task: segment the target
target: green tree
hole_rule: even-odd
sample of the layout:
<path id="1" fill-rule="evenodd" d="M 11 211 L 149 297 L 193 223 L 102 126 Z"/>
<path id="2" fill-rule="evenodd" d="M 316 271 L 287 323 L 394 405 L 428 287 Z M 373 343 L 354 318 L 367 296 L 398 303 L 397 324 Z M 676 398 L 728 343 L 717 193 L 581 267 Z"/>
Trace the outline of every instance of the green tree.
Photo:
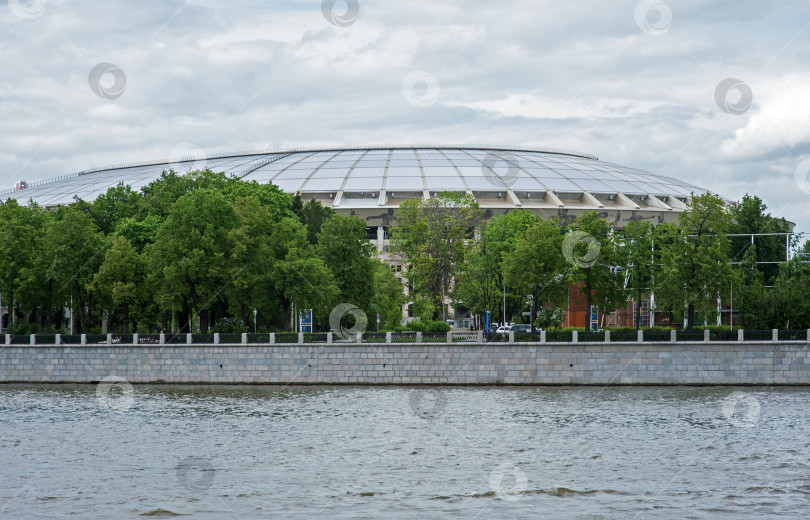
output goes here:
<path id="1" fill-rule="evenodd" d="M 453 293 L 454 299 L 474 313 L 482 313 L 488 310 L 496 310 L 504 312 L 501 302 L 505 299 L 509 309 L 522 304 L 527 294 L 516 295 L 510 290 L 509 295 L 504 294 L 505 285 L 502 263 L 504 256 L 515 248 L 529 227 L 539 221 L 539 217 L 525 210 L 517 210 L 496 217 L 480 227 L 479 239 L 469 242 L 464 262 L 458 275 Z M 509 322 L 507 315 L 501 315 L 501 323 Z"/>
<path id="2" fill-rule="evenodd" d="M 389 265 L 377 259 L 371 259 L 371 270 L 373 274 L 373 290 L 371 299 L 368 306 L 367 314 L 371 322 L 376 319 L 376 314 L 380 315 L 382 329 L 392 329 L 400 325 L 402 321 L 402 307 L 407 301 L 407 297 L 404 293 L 402 282 L 395 274 Z"/>
<path id="3" fill-rule="evenodd" d="M 107 303 L 111 312 L 118 307 L 122 310 L 123 334 L 129 334 L 130 316 L 130 306 L 139 304 L 146 296 L 144 292 L 145 266 L 141 256 L 124 236 L 116 236 L 105 255 L 104 261 L 90 283 L 90 288 L 101 296 L 102 301 Z"/>
<path id="4" fill-rule="evenodd" d="M 323 206 L 318 200 L 313 199 L 302 205 L 297 202 L 293 204 L 294 209 L 300 208 L 297 214 L 302 224 L 306 225 L 307 233 L 307 238 L 310 244 L 315 245 L 318 241 L 318 236 L 321 232 L 322 226 L 331 218 L 336 214 L 331 208 Z M 301 199 L 300 194 L 296 194 L 296 199 Z"/>
<path id="5" fill-rule="evenodd" d="M 626 302 L 623 276 L 616 268 L 620 263 L 615 250 L 613 227 L 594 211 L 587 211 L 575 220 L 563 242 L 563 252 L 566 259 L 572 267 L 571 274 L 573 280 L 582 282 L 580 289 L 586 300 L 586 331 L 590 331 L 590 308 L 595 303 L 603 313 L 609 312 Z"/>
<path id="6" fill-rule="evenodd" d="M 752 197 L 746 194 L 737 204 L 730 206 L 729 210 L 731 218 L 728 234 L 745 234 L 786 233 L 790 232 L 790 223 L 783 218 L 774 217 L 766 211 L 768 207 L 756 196 Z M 772 236 L 759 236 L 755 237 L 737 236 L 730 238 L 730 261 L 740 262 L 745 253 L 756 243 L 756 261 L 781 262 L 786 260 L 788 248 L 786 242 L 786 236 L 774 235 Z M 770 264 L 756 264 L 756 268 L 764 274 L 765 285 L 773 285 L 774 280 L 779 272 L 779 263 Z"/>
<path id="7" fill-rule="evenodd" d="M 643 220 L 634 220 L 627 223 L 622 234 L 622 243 L 616 251 L 621 265 L 625 270 L 629 284 L 636 297 L 636 329 L 640 329 L 641 313 L 641 300 L 645 291 L 651 290 L 653 277 L 653 270 L 655 261 L 653 247 L 654 228 L 650 222 Z"/>
<path id="8" fill-rule="evenodd" d="M 444 299 L 449 293 L 452 282 L 464 260 L 466 241 L 472 238 L 472 233 L 480 218 L 481 212 L 474 198 L 470 195 L 458 193 L 445 193 L 427 200 L 412 199 L 403 202 L 395 213 L 395 224 L 391 229 L 391 243 L 393 251 L 410 264 L 407 276 L 414 289 L 414 302 L 421 297 L 428 299 L 434 308 L 434 320 L 441 317 L 440 310 L 444 308 Z"/>
<path id="9" fill-rule="evenodd" d="M 554 221 L 540 220 L 527 229 L 522 240 L 518 242 L 514 250 L 505 254 L 503 260 L 503 270 L 506 283 L 516 291 L 531 300 L 531 316 L 530 321 L 534 333 L 536 325 L 538 308 L 545 303 L 556 304 L 564 300 L 568 289 L 567 268 L 563 252 L 563 234 L 558 222 Z"/>
<path id="10" fill-rule="evenodd" d="M 730 216 L 726 204 L 717 196 L 707 193 L 702 195 L 693 195 L 689 211 L 680 214 L 678 228 L 668 227 L 662 237 L 661 269 L 657 281 L 664 299 L 672 310 L 687 308 L 687 330 L 693 330 L 696 311 L 707 317 L 715 315 L 717 298 L 728 288 L 733 275 L 729 260 L 729 241 L 726 235 L 730 222 Z"/>
<path id="11" fill-rule="evenodd" d="M 354 304 L 362 309 L 368 308 L 374 289 L 373 246 L 366 238 L 365 221 L 357 216 L 346 216 L 335 215 L 324 222 L 318 235 L 317 250 L 318 255 L 329 268 L 338 287 L 341 301 Z"/>
<path id="12" fill-rule="evenodd" d="M 106 193 L 100 195 L 91 203 L 87 203 L 80 199 L 76 201 L 77 208 L 85 209 L 102 234 L 107 235 L 113 232 L 120 220 L 137 216 L 142 198 L 140 193 L 133 191 L 130 186 L 120 183 L 116 186 L 109 188 Z"/>
<path id="13" fill-rule="evenodd" d="M 331 273 L 323 261 L 317 256 L 313 247 L 307 240 L 307 229 L 296 219 L 284 218 L 274 227 L 268 246 L 271 261 L 269 267 L 269 282 L 280 296 L 283 313 L 283 330 L 289 331 L 293 303 L 300 309 L 312 308 L 318 313 L 328 312 L 334 304 L 339 291 Z M 322 307 L 315 310 L 317 304 Z"/>
<path id="14" fill-rule="evenodd" d="M 9 199 L 4 203 L 0 203 L 0 289 L 4 303 L 10 311 L 10 327 L 14 324 L 16 320 L 14 309 L 19 306 L 22 289 L 25 282 L 24 271 L 31 267 L 39 255 L 37 249 L 38 238 L 41 234 L 45 220 L 42 209 L 35 205 L 21 207 L 15 199 Z"/>
<path id="15" fill-rule="evenodd" d="M 151 271 L 158 277 L 161 297 L 164 308 L 174 299 L 185 303 L 188 309 L 196 309 L 200 317 L 200 331 L 207 334 L 209 322 L 209 311 L 231 281 L 232 272 L 231 267 L 233 244 L 229 233 L 239 225 L 239 218 L 233 205 L 219 192 L 207 190 L 194 190 L 179 198 L 172 206 L 166 219 L 158 231 L 155 243 L 147 248 Z"/>
<path id="16" fill-rule="evenodd" d="M 67 302 L 72 301 L 74 309 L 78 309 L 82 332 L 89 333 L 91 318 L 89 314 L 93 311 L 92 295 L 88 293 L 88 287 L 104 258 L 107 245 L 104 237 L 90 217 L 78 208 L 71 206 L 61 206 L 54 211 L 53 218 L 45 228 L 42 239 L 42 258 L 44 262 L 44 268 L 41 275 L 48 281 L 52 305 L 62 308 Z M 48 315 L 51 309 L 49 304 Z"/>

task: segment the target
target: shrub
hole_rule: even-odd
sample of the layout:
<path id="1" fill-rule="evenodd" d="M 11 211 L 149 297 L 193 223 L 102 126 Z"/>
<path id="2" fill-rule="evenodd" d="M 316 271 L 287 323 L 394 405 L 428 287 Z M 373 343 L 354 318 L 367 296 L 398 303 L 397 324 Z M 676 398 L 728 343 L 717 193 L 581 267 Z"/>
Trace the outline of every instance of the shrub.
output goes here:
<path id="1" fill-rule="evenodd" d="M 10 327 L 10 333 L 14 335 L 24 335 L 33 334 L 37 333 L 37 327 L 35 323 L 30 323 L 26 321 L 22 320 L 17 320 L 16 324 Z"/>
<path id="2" fill-rule="evenodd" d="M 416 331 L 421 332 L 426 332 L 426 328 L 425 324 L 420 321 L 412 321 L 406 325 L 406 330 Z"/>
<path id="3" fill-rule="evenodd" d="M 211 330 L 212 333 L 220 333 L 231 334 L 249 332 L 247 327 L 242 322 L 240 318 L 234 317 L 223 317 L 216 321 Z"/>
<path id="4" fill-rule="evenodd" d="M 402 326 L 396 326 L 393 331 L 393 332 L 398 333 L 400 333 L 407 329 Z"/>
<path id="5" fill-rule="evenodd" d="M 426 332 L 449 332 L 451 329 L 450 325 L 445 322 L 441 321 L 433 321 L 428 323 L 426 328 Z"/>

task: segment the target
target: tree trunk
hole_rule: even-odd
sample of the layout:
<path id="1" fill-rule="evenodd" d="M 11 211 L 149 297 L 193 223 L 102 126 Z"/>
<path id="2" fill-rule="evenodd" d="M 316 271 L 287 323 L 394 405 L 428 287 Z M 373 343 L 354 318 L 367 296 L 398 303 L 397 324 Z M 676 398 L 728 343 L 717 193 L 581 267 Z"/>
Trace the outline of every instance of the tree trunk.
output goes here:
<path id="1" fill-rule="evenodd" d="M 282 330 L 286 332 L 290 332 L 290 320 L 291 306 L 291 302 L 285 298 L 283 301 L 283 326 Z"/>
<path id="2" fill-rule="evenodd" d="M 591 293 L 591 281 L 588 279 L 586 279 L 586 322 L 585 331 L 590 333 L 591 329 L 591 322 L 590 324 L 592 298 Z"/>
<path id="3" fill-rule="evenodd" d="M 179 333 L 188 333 L 189 331 L 188 309 L 184 306 L 180 309 L 179 318 Z"/>
<path id="4" fill-rule="evenodd" d="M 200 330 L 201 334 L 207 334 L 209 325 L 209 309 L 200 309 L 199 313 L 200 321 Z"/>
<path id="5" fill-rule="evenodd" d="M 163 313 L 161 327 L 161 332 L 165 332 L 167 329 L 168 322 L 170 313 L 170 311 L 164 311 Z"/>
<path id="6" fill-rule="evenodd" d="M 539 295 L 535 294 L 532 298 L 532 303 L 530 316 L 531 318 L 531 326 L 530 330 L 533 335 L 536 331 L 535 323 L 537 316 L 537 299 Z"/>
<path id="7" fill-rule="evenodd" d="M 85 307 L 81 297 L 80 291 L 77 297 L 78 302 L 78 306 L 80 317 L 81 329 L 84 334 L 89 334 L 89 325 L 87 315 L 87 311 Z"/>
<path id="8" fill-rule="evenodd" d="M 128 302 L 125 301 L 123 305 L 123 334 L 129 334 L 129 311 Z"/>
<path id="9" fill-rule="evenodd" d="M 694 304 L 690 302 L 688 305 L 688 314 L 687 329 L 688 331 L 692 331 L 693 329 L 695 309 Z"/>
<path id="10" fill-rule="evenodd" d="M 640 287 L 638 289 L 637 307 L 636 312 L 636 328 L 637 332 L 640 328 L 641 308 L 641 303 L 642 291 Z"/>

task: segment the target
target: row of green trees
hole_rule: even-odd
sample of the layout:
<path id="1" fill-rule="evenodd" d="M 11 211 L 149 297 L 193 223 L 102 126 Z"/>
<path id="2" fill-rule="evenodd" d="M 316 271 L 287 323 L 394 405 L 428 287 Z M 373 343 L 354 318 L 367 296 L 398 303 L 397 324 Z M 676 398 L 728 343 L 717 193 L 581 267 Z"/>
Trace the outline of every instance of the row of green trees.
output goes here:
<path id="1" fill-rule="evenodd" d="M 206 171 L 185 175 L 167 173 L 138 192 L 121 184 L 90 203 L 80 200 L 49 212 L 35 205 L 21 205 L 12 199 L 0 204 L 0 292 L 4 305 L 13 308 L 11 330 L 25 332 L 67 331 L 66 308 L 73 310 L 74 331 L 91 332 L 108 319 L 109 330 L 151 332 L 159 329 L 170 330 L 172 320 L 179 331 L 215 329 L 253 329 L 253 309 L 257 310 L 259 330 L 289 330 L 293 309 L 312 308 L 320 327 L 328 329 L 329 311 L 340 302 L 352 302 L 370 315 L 380 314 L 383 326 L 398 326 L 404 301 L 402 286 L 389 267 L 378 260 L 367 238 L 363 219 L 340 216 L 312 200 L 304 205 L 300 197 L 287 195 L 274 186 L 247 182 Z"/>
<path id="2" fill-rule="evenodd" d="M 531 322 L 545 327 L 560 318 L 555 309 L 565 308 L 571 282 L 580 283 L 583 299 L 606 312 L 622 307 L 628 298 L 640 301 L 654 293 L 656 306 L 675 322 L 687 318 L 689 325 L 715 317 L 718 300 L 738 310 L 742 325 L 751 328 L 810 327 L 810 254 L 810 245 L 784 241 L 790 225 L 783 219 L 772 217 L 758 198 L 747 196 L 731 207 L 712 194 L 694 196 L 690 212 L 680 214 L 678 223 L 656 224 L 636 219 L 619 231 L 601 215 L 590 211 L 565 226 L 520 209 L 486 221 L 473 197 L 452 192 L 426 200 L 407 200 L 397 209 L 391 232 L 392 253 L 407 265 L 408 297 L 390 267 L 377 259 L 361 218 L 340 216 L 319 203 L 283 193 L 276 186 L 245 182 L 206 170 L 185 175 L 168 172 L 137 192 L 121 184 L 90 203 L 80 200 L 50 211 L 11 200 L 0 204 L 0 293 L 4 306 L 12 308 L 12 329 L 17 332 L 67 331 L 66 308 L 72 310 L 73 331 L 91 332 L 107 320 L 108 330 L 150 332 L 158 329 L 187 331 L 288 330 L 296 309 L 312 308 L 320 330 L 329 329 L 329 312 L 337 303 L 348 302 L 358 306 L 388 330 L 400 325 L 402 304 L 412 301 L 414 314 L 426 322 L 444 318 L 445 300 L 451 297 L 459 311 L 501 311 L 506 300 L 505 320 L 527 309 Z M 752 240 L 745 233 L 772 233 Z M 787 249 L 799 254 L 785 262 Z"/>
<path id="3" fill-rule="evenodd" d="M 711 194 L 693 196 L 690 212 L 680 213 L 678 222 L 654 225 L 646 220 L 632 220 L 620 231 L 596 212 L 587 212 L 564 228 L 558 221 L 543 219 L 527 211 L 517 210 L 483 222 L 481 211 L 472 197 L 459 194 L 447 194 L 424 201 L 414 200 L 403 203 L 396 214 L 396 224 L 391 232 L 393 250 L 409 265 L 408 276 L 415 313 L 425 319 L 440 317 L 443 302 L 450 296 L 456 307 L 479 315 L 490 309 L 506 321 L 528 309 L 531 324 L 545 327 L 560 319 L 554 308 L 566 308 L 570 283 L 578 283 L 587 307 L 598 306 L 603 314 L 624 307 L 628 298 L 640 302 L 653 294 L 657 311 L 666 313 L 673 324 L 685 319 L 690 329 L 698 322 L 715 320 L 718 303 L 738 309 L 741 325 L 751 328 L 810 327 L 810 263 L 810 256 L 799 254 L 786 263 L 789 248 L 796 252 L 798 243 L 785 243 L 791 225 L 783 219 L 772 217 L 760 199 L 747 196 L 733 206 Z M 734 236 L 748 233 L 773 233 L 755 238 Z M 810 253 L 810 242 L 800 252 Z M 506 317 L 501 308 L 506 299 Z"/>

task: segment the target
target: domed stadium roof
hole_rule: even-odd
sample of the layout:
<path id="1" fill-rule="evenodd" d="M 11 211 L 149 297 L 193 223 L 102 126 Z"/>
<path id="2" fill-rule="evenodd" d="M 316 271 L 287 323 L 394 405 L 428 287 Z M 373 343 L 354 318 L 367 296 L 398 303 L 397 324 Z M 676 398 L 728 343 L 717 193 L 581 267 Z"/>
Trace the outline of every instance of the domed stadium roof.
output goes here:
<path id="1" fill-rule="evenodd" d="M 591 155 L 565 150 L 487 146 L 383 146 L 363 148 L 322 148 L 185 157 L 176 160 L 120 165 L 89 170 L 27 185 L 18 182 L 18 188 L 0 193 L 3 199 L 14 198 L 22 202 L 31 200 L 44 207 L 73 203 L 75 195 L 89 202 L 121 182 L 137 190 L 158 178 L 163 171 L 173 170 L 179 173 L 205 168 L 261 183 L 272 183 L 288 193 L 300 192 L 305 200 L 316 199 L 338 211 L 362 216 L 371 225 L 388 225 L 400 203 L 409 198 L 430 198 L 446 191 L 472 194 L 488 217 L 518 208 L 528 209 L 546 217 L 559 216 L 562 221 L 588 210 L 596 210 L 617 224 L 639 218 L 672 222 L 689 204 L 692 193 L 699 194 L 709 191 L 679 180 L 601 161 Z"/>

